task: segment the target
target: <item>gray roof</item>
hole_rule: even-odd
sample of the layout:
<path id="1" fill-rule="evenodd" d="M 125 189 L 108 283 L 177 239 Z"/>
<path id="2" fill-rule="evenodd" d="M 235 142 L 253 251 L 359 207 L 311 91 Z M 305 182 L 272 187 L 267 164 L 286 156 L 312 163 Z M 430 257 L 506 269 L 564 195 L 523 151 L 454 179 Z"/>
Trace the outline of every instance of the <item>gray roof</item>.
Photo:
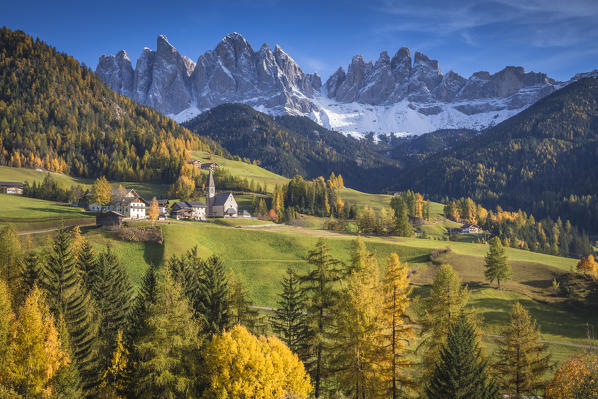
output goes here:
<path id="1" fill-rule="evenodd" d="M 186 201 L 181 201 L 174 204 L 173 203 L 173 208 L 176 207 L 181 209 L 188 208 L 199 208 L 206 207 L 206 205 L 201 202 L 195 201 L 190 201 L 184 202 Z"/>
<path id="2" fill-rule="evenodd" d="M 226 192 L 228 193 L 220 193 L 215 196 L 212 204 L 214 205 L 212 206 L 222 206 L 224 205 L 226 201 L 232 193 L 230 192 Z"/>
<path id="3" fill-rule="evenodd" d="M 0 181 L 0 186 L 7 187 L 17 187 L 22 188 L 24 187 L 24 183 L 20 182 L 14 182 Z"/>

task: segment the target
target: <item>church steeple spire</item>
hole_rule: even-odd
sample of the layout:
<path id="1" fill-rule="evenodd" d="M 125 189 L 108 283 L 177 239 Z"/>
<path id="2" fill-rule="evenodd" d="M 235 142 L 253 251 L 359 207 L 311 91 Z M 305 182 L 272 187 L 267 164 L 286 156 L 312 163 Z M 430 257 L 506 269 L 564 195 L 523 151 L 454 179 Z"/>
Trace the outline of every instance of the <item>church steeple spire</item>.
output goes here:
<path id="1" fill-rule="evenodd" d="M 211 216 L 213 212 L 212 211 L 213 202 L 216 194 L 215 190 L 216 190 L 214 181 L 213 176 L 213 171 L 210 167 L 209 174 L 208 185 L 206 191 L 206 199 L 207 213 Z"/>

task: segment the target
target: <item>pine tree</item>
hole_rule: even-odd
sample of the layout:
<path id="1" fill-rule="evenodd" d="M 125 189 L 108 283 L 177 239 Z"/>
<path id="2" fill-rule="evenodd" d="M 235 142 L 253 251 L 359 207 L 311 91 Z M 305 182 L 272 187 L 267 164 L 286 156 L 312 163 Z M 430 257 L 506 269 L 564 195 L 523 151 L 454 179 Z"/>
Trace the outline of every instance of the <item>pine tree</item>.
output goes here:
<path id="1" fill-rule="evenodd" d="M 253 302 L 249 299 L 245 285 L 240 281 L 231 273 L 231 277 L 229 279 L 229 289 L 230 325 L 242 325 L 246 327 L 251 331 L 256 330 L 259 312 L 253 308 Z"/>
<path id="2" fill-rule="evenodd" d="M 490 379 L 487 369 L 487 362 L 482 356 L 474 326 L 468 320 L 466 315 L 462 312 L 451 325 L 446 341 L 441 350 L 440 355 L 432 374 L 432 378 L 425 388 L 427 397 L 431 399 L 443 398 L 460 399 L 468 399 L 472 398 L 481 399 L 499 398 L 498 391 L 495 383 Z"/>
<path id="3" fill-rule="evenodd" d="M 19 291 L 19 279 L 21 272 L 21 266 L 22 250 L 20 242 L 13 227 L 10 225 L 0 229 L 0 277 L 7 283 L 12 295 Z"/>
<path id="4" fill-rule="evenodd" d="M 325 240 L 321 238 L 317 241 L 315 248 L 308 255 L 308 263 L 312 269 L 305 275 L 300 276 L 303 291 L 307 298 L 307 317 L 310 352 L 310 357 L 306 362 L 306 366 L 314 381 L 314 394 L 317 399 L 320 395 L 322 381 L 328 374 L 323 365 L 323 356 L 325 348 L 324 336 L 328 334 L 330 330 L 332 316 L 331 312 L 337 301 L 337 292 L 335 284 L 341 277 L 340 262 L 331 256 L 329 247 Z"/>
<path id="5" fill-rule="evenodd" d="M 457 274 L 450 265 L 446 264 L 440 266 L 433 283 L 428 297 L 423 300 L 423 304 L 419 316 L 419 321 L 422 327 L 421 334 L 423 338 L 417 349 L 425 348 L 422 361 L 424 368 L 424 379 L 427 377 L 436 361 L 442 345 L 448 333 L 451 324 L 463 310 L 468 301 L 469 293 L 467 287 L 461 287 L 461 282 Z"/>
<path id="6" fill-rule="evenodd" d="M 230 315 L 231 308 L 227 275 L 223 262 L 219 257 L 213 255 L 204 262 L 202 271 L 199 282 L 199 291 L 200 295 L 197 304 L 197 309 L 200 316 L 199 323 L 204 333 L 209 334 L 216 334 L 221 332 L 229 326 L 231 314 Z"/>
<path id="7" fill-rule="evenodd" d="M 498 288 L 500 289 L 500 282 L 511 278 L 511 268 L 509 264 L 503 247 L 498 237 L 493 237 L 490 242 L 490 247 L 485 259 L 485 276 L 491 283 L 496 279 Z"/>
<path id="8" fill-rule="evenodd" d="M 124 344 L 130 353 L 134 344 L 139 338 L 147 333 L 147 319 L 149 315 L 149 307 L 155 303 L 157 294 L 157 272 L 155 266 L 150 266 L 145 273 L 140 287 L 135 298 L 129 317 L 128 327 L 125 334 Z"/>
<path id="9" fill-rule="evenodd" d="M 95 351 L 95 346 L 97 342 L 97 328 L 93 319 L 94 310 L 80 274 L 76 266 L 76 259 L 71 247 L 71 238 L 67 230 L 61 229 L 58 233 L 42 268 L 42 282 L 44 287 L 49 294 L 49 303 L 56 314 L 63 314 L 73 349 L 73 355 L 86 390 L 91 389 L 97 382 L 97 355 Z"/>
<path id="10" fill-rule="evenodd" d="M 27 253 L 22 263 L 21 279 L 22 285 L 22 290 L 25 297 L 33 287 L 39 283 L 40 275 L 41 272 L 40 267 L 40 260 L 38 254 L 32 251 Z"/>
<path id="11" fill-rule="evenodd" d="M 68 365 L 61 367 L 58 371 L 55 377 L 54 382 L 56 393 L 51 397 L 58 399 L 78 399 L 84 397 L 82 387 L 81 379 L 76 365 L 74 361 L 70 339 L 65 321 L 63 316 L 59 315 L 56 322 L 56 326 L 58 332 L 62 350 L 67 354 L 71 360 Z"/>
<path id="12" fill-rule="evenodd" d="M 518 399 L 540 395 L 544 392 L 548 382 L 544 377 L 551 367 L 550 360 L 551 355 L 548 351 L 548 346 L 540 341 L 540 331 L 526 309 L 518 301 L 511 310 L 509 323 L 501 333 L 502 337 L 497 340 L 499 347 L 496 357 L 498 360 L 495 366 L 503 394 L 508 394 L 510 398 Z"/>
<path id="13" fill-rule="evenodd" d="M 101 369 L 109 366 L 110 358 L 114 351 L 117 337 L 120 331 L 125 331 L 127 327 L 128 315 L 132 305 L 132 287 L 125 269 L 111 249 L 107 247 L 98 257 L 96 270 L 91 281 L 91 292 L 100 313 L 100 319 L 98 340 L 99 346 L 99 364 Z"/>
<path id="14" fill-rule="evenodd" d="M 409 285 L 408 269 L 406 264 L 400 262 L 397 253 L 392 253 L 388 258 L 382 285 L 384 296 L 383 311 L 386 327 L 386 337 L 387 346 L 384 352 L 387 354 L 386 358 L 390 357 L 389 365 L 387 374 L 391 383 L 391 395 L 393 399 L 397 399 L 400 390 L 404 392 L 406 388 L 397 386 L 399 382 L 406 386 L 411 383 L 401 370 L 409 367 L 411 363 L 409 359 L 405 354 L 407 342 L 413 335 L 413 330 L 408 324 L 410 320 L 406 314 L 406 310 L 410 303 L 411 289 Z"/>
<path id="15" fill-rule="evenodd" d="M 413 229 L 410 223 L 409 224 L 408 207 L 404 200 L 400 200 L 396 202 L 395 209 L 396 227 L 395 227 L 397 235 L 404 237 L 409 237 L 413 235 Z"/>
<path id="16" fill-rule="evenodd" d="M 76 255 L 77 259 L 77 266 L 82 276 L 85 286 L 88 290 L 92 290 L 92 280 L 94 280 L 97 267 L 97 260 L 95 252 L 92 247 L 88 240 L 85 237 Z"/>
<path id="17" fill-rule="evenodd" d="M 166 398 L 193 397 L 192 389 L 197 376 L 195 368 L 199 354 L 198 327 L 192 316 L 192 310 L 180 286 L 172 278 L 171 273 L 167 270 L 163 278 L 158 284 L 156 302 L 150 306 L 147 322 L 147 331 L 135 345 L 134 350 L 139 354 L 132 385 L 136 397 L 155 397 Z"/>
<path id="18" fill-rule="evenodd" d="M 296 353 L 302 358 L 305 357 L 307 332 L 305 301 L 305 297 L 303 293 L 300 289 L 300 283 L 299 278 L 296 273 L 292 268 L 288 268 L 286 276 L 281 280 L 282 292 L 278 295 L 279 299 L 275 313 L 271 320 L 272 328 L 291 350 Z"/>
<path id="19" fill-rule="evenodd" d="M 376 258 L 367 253 L 363 267 L 352 271 L 347 279 L 346 287 L 339 294 L 339 299 L 333 309 L 333 322 L 329 333 L 331 349 L 329 359 L 330 368 L 335 371 L 335 381 L 338 386 L 338 390 L 352 397 L 359 398 L 376 397 L 381 387 L 383 378 L 380 366 L 381 345 L 380 340 L 384 330 L 384 320 L 380 311 L 383 307 L 383 297 Z"/>

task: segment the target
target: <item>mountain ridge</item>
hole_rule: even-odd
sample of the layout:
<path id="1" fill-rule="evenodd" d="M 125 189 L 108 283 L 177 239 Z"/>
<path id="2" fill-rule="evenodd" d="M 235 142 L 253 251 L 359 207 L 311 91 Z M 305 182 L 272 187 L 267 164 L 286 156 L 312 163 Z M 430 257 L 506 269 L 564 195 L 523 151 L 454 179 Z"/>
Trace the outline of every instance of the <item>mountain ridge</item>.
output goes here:
<path id="1" fill-rule="evenodd" d="M 272 49 L 265 43 L 256 51 L 242 35 L 235 32 L 224 37 L 213 50 L 206 51 L 195 62 L 180 54 L 164 35 L 158 36 L 156 50 L 145 47 L 134 68 L 125 51 L 100 57 L 96 72 L 110 87 L 142 104 L 150 106 L 182 123 L 217 105 L 224 103 L 245 103 L 257 110 L 272 115 L 294 115 L 307 116 L 324 127 L 348 134 L 362 135 L 372 132 L 376 134 L 405 133 L 419 134 L 440 129 L 465 128 L 480 130 L 494 125 L 521 111 L 533 103 L 576 79 L 592 73 L 578 74 L 568 82 L 558 82 L 543 73 L 525 72 L 524 68 L 509 66 L 493 74 L 486 71 L 477 72 L 467 79 L 452 71 L 443 74 L 437 61 L 418 51 L 412 57 L 410 48 L 401 47 L 392 58 L 384 50 L 376 62 L 366 61 L 361 55 L 354 56 L 346 71 L 341 67 L 323 83 L 319 75 L 306 73 L 278 44 Z"/>

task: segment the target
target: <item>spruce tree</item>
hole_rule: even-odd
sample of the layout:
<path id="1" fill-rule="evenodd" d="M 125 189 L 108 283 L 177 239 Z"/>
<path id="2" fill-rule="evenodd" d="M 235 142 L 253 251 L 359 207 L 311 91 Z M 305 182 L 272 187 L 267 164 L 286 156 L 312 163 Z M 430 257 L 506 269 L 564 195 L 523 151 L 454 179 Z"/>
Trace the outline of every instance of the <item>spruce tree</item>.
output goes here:
<path id="1" fill-rule="evenodd" d="M 53 398 L 60 399 L 78 399 L 84 397 L 82 388 L 82 384 L 76 362 L 74 362 L 72 348 L 66 323 L 63 316 L 59 315 L 56 324 L 61 344 L 62 350 L 67 353 L 71 361 L 70 361 L 68 365 L 61 367 L 58 371 L 54 383 L 56 388 L 56 392 L 53 396 Z"/>
<path id="2" fill-rule="evenodd" d="M 445 343 L 442 347 L 438 361 L 435 366 L 430 380 L 425 389 L 427 397 L 431 399 L 445 398 L 450 399 L 469 399 L 473 398 L 480 399 L 499 399 L 498 389 L 494 381 L 489 378 L 487 367 L 487 362 L 482 356 L 475 328 L 462 311 L 451 326 Z"/>
<path id="3" fill-rule="evenodd" d="M 504 247 L 502 245 L 498 237 L 493 237 L 490 241 L 490 247 L 485 259 L 485 275 L 489 282 L 497 281 L 497 286 L 500 290 L 500 282 L 509 279 L 511 276 L 511 268 L 508 262 Z"/>
<path id="4" fill-rule="evenodd" d="M 496 355 L 497 361 L 495 365 L 502 393 L 516 399 L 541 395 L 544 391 L 548 382 L 544 377 L 551 367 L 550 360 L 551 356 L 548 350 L 548 346 L 540 341 L 540 331 L 526 309 L 518 301 L 511 310 L 509 323 L 501 333 L 502 337 L 498 339 L 499 348 Z"/>
<path id="5" fill-rule="evenodd" d="M 22 247 L 14 229 L 11 225 L 0 228 L 0 277 L 7 283 L 12 295 L 19 291 L 19 279 L 21 272 Z"/>
<path id="6" fill-rule="evenodd" d="M 387 345 L 384 351 L 388 365 L 386 375 L 389 375 L 391 398 L 396 399 L 401 392 L 405 392 L 407 387 L 412 382 L 406 377 L 406 373 L 400 371 L 409 367 L 411 363 L 405 352 L 408 341 L 413 335 L 413 331 L 409 324 L 410 319 L 406 314 L 406 310 L 410 303 L 411 289 L 409 285 L 409 281 L 407 264 L 401 263 L 397 254 L 393 252 L 388 258 L 382 285 L 384 297 L 383 308 L 383 314 L 385 321 L 385 336 Z"/>
<path id="7" fill-rule="evenodd" d="M 196 365 L 199 359 L 199 343 L 197 323 L 193 320 L 191 307 L 181 287 L 172 278 L 171 273 L 167 270 L 163 278 L 158 284 L 156 302 L 150 306 L 146 334 L 140 337 L 134 348 L 138 358 L 132 383 L 132 387 L 136 397 L 148 398 L 153 397 L 167 398 L 188 397 L 194 397 L 193 387 L 197 377 Z"/>
<path id="8" fill-rule="evenodd" d="M 32 251 L 27 253 L 23 260 L 22 264 L 21 277 L 21 288 L 25 297 L 29 292 L 35 285 L 39 283 L 40 275 L 41 272 L 40 267 L 40 260 L 38 254 Z"/>
<path id="9" fill-rule="evenodd" d="M 199 282 L 199 290 L 200 296 L 197 303 L 197 309 L 200 316 L 199 322 L 205 334 L 215 334 L 220 333 L 229 326 L 230 320 L 230 303 L 229 288 L 226 270 L 220 257 L 213 255 L 204 262 L 202 271 Z"/>
<path id="10" fill-rule="evenodd" d="M 252 332 L 257 334 L 256 329 L 258 326 L 258 318 L 259 314 L 257 310 L 253 308 L 253 303 L 248 296 L 247 290 L 244 284 L 231 273 L 231 277 L 229 279 L 229 323 L 232 325 L 242 325 Z"/>
<path id="11" fill-rule="evenodd" d="M 145 273 L 140 287 L 135 298 L 129 317 L 125 334 L 124 342 L 127 349 L 131 352 L 133 345 L 139 337 L 144 335 L 147 331 L 147 320 L 149 313 L 149 307 L 155 303 L 157 292 L 157 272 L 155 266 L 150 266 Z"/>
<path id="12" fill-rule="evenodd" d="M 92 289 L 92 281 L 96 272 L 97 262 L 96 254 L 88 240 L 84 238 L 81 243 L 76 255 L 77 259 L 77 266 L 79 270 L 82 275 L 85 285 L 89 291 Z"/>
<path id="13" fill-rule="evenodd" d="M 271 320 L 272 328 L 293 352 L 297 353 L 301 358 L 305 358 L 307 331 L 305 301 L 305 297 L 300 288 L 300 283 L 299 278 L 296 273 L 292 268 L 288 268 L 285 277 L 281 280 L 282 291 L 278 296 L 277 308 Z"/>
<path id="14" fill-rule="evenodd" d="M 98 257 L 96 270 L 91 281 L 91 292 L 100 313 L 99 344 L 99 363 L 102 370 L 107 367 L 114 349 L 118 333 L 127 329 L 128 315 L 132 305 L 132 286 L 129 280 L 127 272 L 109 246 Z"/>
<path id="15" fill-rule="evenodd" d="M 97 382 L 97 355 L 96 351 L 97 337 L 97 327 L 93 319 L 94 310 L 80 274 L 76 266 L 76 259 L 71 246 L 71 239 L 68 230 L 62 229 L 57 234 L 50 251 L 42 267 L 42 283 L 49 295 L 49 303 L 56 314 L 62 314 L 65 320 L 68 332 L 71 339 L 72 351 L 85 389 L 89 391 Z"/>
<path id="16" fill-rule="evenodd" d="M 320 397 L 323 379 L 327 377 L 328 372 L 324 368 L 325 335 L 329 334 L 332 318 L 332 311 L 336 303 L 338 295 L 335 284 L 341 277 L 341 262 L 331 256 L 330 249 L 326 241 L 321 238 L 317 241 L 315 248 L 308 253 L 308 263 L 311 267 L 310 271 L 305 275 L 300 276 L 303 291 L 307 298 L 308 343 L 310 347 L 310 356 L 305 363 L 307 368 L 311 375 L 314 382 L 314 394 L 316 398 Z"/>
<path id="17" fill-rule="evenodd" d="M 396 224 L 395 228 L 396 230 L 396 234 L 403 237 L 409 237 L 413 235 L 413 229 L 409 221 L 408 211 L 408 207 L 404 200 L 400 200 L 397 204 L 395 211 Z"/>

